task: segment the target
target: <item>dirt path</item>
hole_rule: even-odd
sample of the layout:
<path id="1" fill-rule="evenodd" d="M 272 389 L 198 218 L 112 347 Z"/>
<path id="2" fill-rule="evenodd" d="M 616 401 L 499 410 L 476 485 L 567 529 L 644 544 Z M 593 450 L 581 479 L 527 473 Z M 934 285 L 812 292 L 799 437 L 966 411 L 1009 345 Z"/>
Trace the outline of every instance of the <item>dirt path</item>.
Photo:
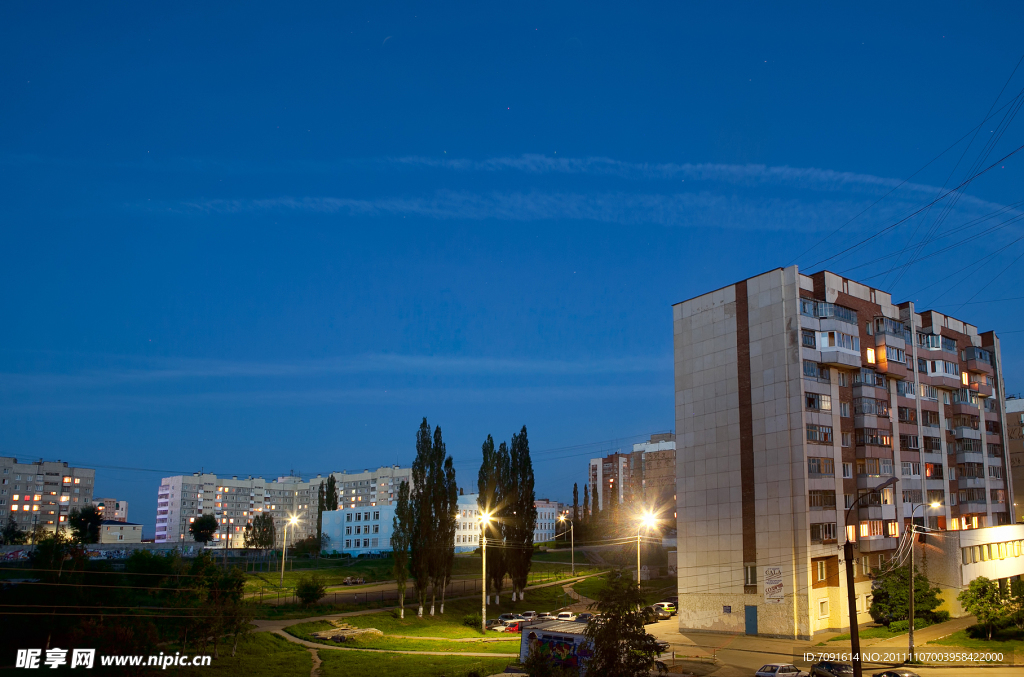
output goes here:
<path id="1" fill-rule="evenodd" d="M 319 656 L 317 649 L 309 649 L 312 658 L 312 662 L 311 677 L 320 677 L 320 669 L 322 662 Z"/>

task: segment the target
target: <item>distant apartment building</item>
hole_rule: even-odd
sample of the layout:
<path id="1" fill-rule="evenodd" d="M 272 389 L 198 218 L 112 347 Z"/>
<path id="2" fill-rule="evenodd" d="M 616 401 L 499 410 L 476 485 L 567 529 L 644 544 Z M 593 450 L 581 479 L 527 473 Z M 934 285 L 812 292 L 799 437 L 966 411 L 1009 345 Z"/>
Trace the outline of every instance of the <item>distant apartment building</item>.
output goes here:
<path id="1" fill-rule="evenodd" d="M 351 508 L 367 505 L 388 505 L 397 500 L 398 487 L 402 481 L 412 484 L 411 467 L 392 466 L 380 466 L 375 470 L 366 470 L 359 472 L 344 471 L 331 473 L 336 480 L 340 503 L 346 504 Z"/>
<path id="2" fill-rule="evenodd" d="M 0 457 L 0 511 L 11 516 L 22 531 L 30 532 L 39 527 L 51 532 L 59 525 L 65 526 L 70 512 L 91 504 L 95 481 L 95 469 L 69 467 L 67 462 L 49 461 L 20 462 L 15 457 Z"/>
<path id="3" fill-rule="evenodd" d="M 99 544 L 142 543 L 142 525 L 125 521 L 109 520 L 103 520 L 100 525 Z"/>
<path id="4" fill-rule="evenodd" d="M 991 539 L 1018 539 L 999 530 L 1011 522 L 1012 493 L 1004 433 L 1004 400 L 999 339 L 961 320 L 907 303 L 893 304 L 890 294 L 825 271 L 803 276 L 795 266 L 768 272 L 673 306 L 677 427 L 678 579 L 680 629 L 808 638 L 817 632 L 848 628 L 845 566 L 854 567 L 858 618 L 865 623 L 873 572 L 890 566 L 910 520 L 940 532 L 960 531 L 959 543 L 991 554 Z M 841 560 L 844 541 L 855 542 L 855 562 Z M 964 577 L 984 568 L 966 564 L 961 571 Z M 879 486 L 894 477 L 899 483 L 881 490 Z"/>
<path id="5" fill-rule="evenodd" d="M 657 509 L 661 512 L 670 511 L 674 505 L 676 464 L 676 446 L 675 435 L 671 433 L 653 434 L 649 441 L 635 444 L 631 453 L 616 452 L 601 458 L 589 459 L 589 480 L 592 505 L 602 511 L 612 503 L 622 503 L 631 498 L 639 498 L 649 509 Z"/>
<path id="6" fill-rule="evenodd" d="M 555 540 L 556 533 L 559 533 L 559 526 L 558 517 L 561 504 L 556 501 L 552 501 L 548 499 L 536 499 L 535 504 L 537 514 L 536 527 L 534 533 L 534 543 L 540 543 Z"/>
<path id="7" fill-rule="evenodd" d="M 320 484 L 327 481 L 321 476 L 305 482 L 301 477 L 285 476 L 269 481 L 262 478 L 219 478 L 213 474 L 196 474 L 165 477 L 159 486 L 156 525 L 156 543 L 194 543 L 188 528 L 201 515 L 213 515 L 221 526 L 210 545 L 222 547 L 243 547 L 244 528 L 259 513 L 268 513 L 274 516 L 278 548 L 283 540 L 285 523 L 295 516 L 298 524 L 288 530 L 289 543 L 316 533 L 317 495 Z"/>
<path id="8" fill-rule="evenodd" d="M 1014 499 L 1013 508 L 1015 522 L 1024 522 L 1024 399 L 1018 398 L 1006 399 L 1005 424 Z"/>
<path id="9" fill-rule="evenodd" d="M 123 522 L 127 522 L 128 501 L 110 498 L 93 498 L 93 504 L 101 514 L 104 519 L 114 521 Z"/>

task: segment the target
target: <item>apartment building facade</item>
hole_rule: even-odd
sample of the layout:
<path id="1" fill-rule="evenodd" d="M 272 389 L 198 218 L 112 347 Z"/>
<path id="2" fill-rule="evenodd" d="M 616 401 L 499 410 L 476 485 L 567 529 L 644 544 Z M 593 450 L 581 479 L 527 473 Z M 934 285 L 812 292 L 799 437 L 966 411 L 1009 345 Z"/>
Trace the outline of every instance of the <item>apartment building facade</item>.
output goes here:
<path id="1" fill-rule="evenodd" d="M 292 476 L 284 476 L 269 481 L 262 478 L 220 478 L 208 472 L 162 478 L 158 493 L 155 543 L 195 543 L 188 529 L 196 518 L 205 514 L 214 516 L 221 526 L 208 546 L 243 548 L 244 527 L 258 514 L 269 512 L 275 519 L 276 546 L 280 548 L 283 541 L 285 523 L 295 516 L 298 524 L 288 529 L 288 541 L 294 542 L 316 533 L 317 499 L 320 484 L 326 483 L 326 478 L 320 476 L 308 481 Z"/>
<path id="2" fill-rule="evenodd" d="M 541 543 L 555 540 L 556 534 L 568 529 L 567 524 L 564 529 L 560 529 L 558 519 L 560 506 L 559 502 L 546 499 L 537 499 L 534 504 L 537 511 L 536 527 L 534 533 L 534 543 Z"/>
<path id="3" fill-rule="evenodd" d="M 1015 499 L 1013 504 L 1014 516 L 1014 521 L 1020 523 L 1024 522 L 1024 477 L 1024 399 L 1018 397 L 1006 400 L 1005 426 L 1010 464 L 1011 482 Z"/>
<path id="4" fill-rule="evenodd" d="M 677 439 L 677 501 L 679 620 L 681 629 L 807 638 L 817 632 L 848 627 L 844 567 L 853 565 L 860 623 L 866 621 L 872 571 L 887 567 L 911 518 L 936 530 L 973 530 L 1009 523 L 1013 492 L 1006 481 L 1008 462 L 1003 436 L 1004 400 L 998 337 L 935 311 L 918 311 L 912 303 L 893 304 L 889 294 L 827 272 L 805 277 L 795 266 L 769 272 L 673 306 Z M 839 556 L 846 538 L 855 542 L 857 560 L 846 564 Z M 891 478 L 899 480 L 895 487 L 877 488 Z"/>
<path id="5" fill-rule="evenodd" d="M 128 502 L 111 498 L 93 498 L 93 504 L 101 514 L 104 520 L 109 520 L 121 522 L 127 522 L 128 516 Z"/>
<path id="6" fill-rule="evenodd" d="M 598 510 L 603 510 L 613 503 L 620 504 L 637 497 L 650 509 L 656 509 L 660 512 L 670 512 L 675 502 L 675 488 L 676 444 L 675 435 L 671 433 L 652 434 L 649 440 L 634 444 L 630 453 L 615 452 L 602 458 L 589 459 L 588 478 L 592 503 Z"/>
<path id="7" fill-rule="evenodd" d="M 345 504 L 352 508 L 364 505 L 376 506 L 389 505 L 397 500 L 398 488 L 402 480 L 412 485 L 411 468 L 397 465 L 379 467 L 375 470 L 333 472 L 339 496 L 339 506 Z"/>
<path id="8" fill-rule="evenodd" d="M 19 462 L 15 457 L 0 457 L 0 511 L 11 516 L 22 531 L 31 532 L 39 528 L 52 533 L 59 526 L 67 527 L 69 513 L 91 504 L 95 486 L 95 469 L 69 467 L 68 462 L 50 461 Z"/>

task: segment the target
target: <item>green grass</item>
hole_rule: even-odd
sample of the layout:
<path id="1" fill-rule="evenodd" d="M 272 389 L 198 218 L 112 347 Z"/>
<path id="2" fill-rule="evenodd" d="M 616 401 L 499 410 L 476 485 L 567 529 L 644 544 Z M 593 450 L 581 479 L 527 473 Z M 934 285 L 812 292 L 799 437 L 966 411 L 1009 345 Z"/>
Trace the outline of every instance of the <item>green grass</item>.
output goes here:
<path id="1" fill-rule="evenodd" d="M 1001 652 L 1005 654 L 1012 652 L 1024 652 L 1024 632 L 1013 626 L 998 630 L 993 630 L 993 640 L 977 639 L 968 636 L 966 631 L 962 630 L 942 638 L 927 643 L 930 645 L 936 645 L 962 647 L 987 652 Z"/>
<path id="2" fill-rule="evenodd" d="M 446 601 L 444 615 L 428 616 L 429 608 L 425 609 L 423 619 L 416 616 L 415 600 L 407 599 L 405 619 L 399 619 L 397 610 L 350 617 L 344 619 L 355 627 L 377 628 L 386 634 L 456 638 L 481 637 L 482 631 L 463 625 L 464 616 L 480 614 L 480 597 L 473 598 Z M 560 585 L 526 591 L 526 600 L 511 603 L 509 591 L 505 591 L 498 606 L 488 605 L 487 618 L 497 618 L 500 614 L 530 610 L 543 611 L 555 611 L 571 602 L 564 593 Z"/>
<path id="3" fill-rule="evenodd" d="M 354 675 L 401 675 L 405 677 L 463 677 L 471 672 L 475 672 L 480 675 L 489 675 L 503 672 L 508 664 L 517 662 L 516 659 L 445 656 L 430 656 L 349 651 L 333 651 L 326 649 L 318 652 L 323 664 L 321 670 L 322 677 L 350 677 Z"/>
<path id="4" fill-rule="evenodd" d="M 668 597 L 675 596 L 676 586 L 675 581 L 665 580 L 643 581 L 643 590 L 645 603 L 649 605 Z M 573 589 L 580 595 L 594 600 L 598 599 L 605 584 L 605 576 L 594 576 L 574 584 Z"/>
<path id="5" fill-rule="evenodd" d="M 252 633 L 248 641 L 240 642 L 235 659 L 230 656 L 231 646 L 221 647 L 219 659 L 214 659 L 210 667 L 184 668 L 170 668 L 158 674 L 175 675 L 212 675 L 258 677 L 299 676 L 308 677 L 312 669 L 312 657 L 307 649 L 278 636 L 264 632 Z"/>
<path id="6" fill-rule="evenodd" d="M 364 637 L 351 639 L 341 644 L 313 636 L 314 632 L 333 628 L 332 623 L 325 621 L 314 621 L 286 627 L 285 631 L 298 638 L 331 646 L 400 651 L 432 651 L 452 653 L 470 652 L 481 653 L 517 654 L 520 646 L 519 634 L 504 636 L 500 633 L 492 633 L 494 637 L 481 638 L 474 641 L 452 641 L 402 638 L 396 637 Z"/>
<path id="7" fill-rule="evenodd" d="M 886 626 L 871 626 L 873 627 L 859 628 L 859 639 L 884 639 L 894 637 L 903 634 L 908 634 L 908 631 L 898 632 L 890 632 Z M 851 637 L 849 633 L 845 633 L 834 637 L 827 641 L 850 641 Z"/>

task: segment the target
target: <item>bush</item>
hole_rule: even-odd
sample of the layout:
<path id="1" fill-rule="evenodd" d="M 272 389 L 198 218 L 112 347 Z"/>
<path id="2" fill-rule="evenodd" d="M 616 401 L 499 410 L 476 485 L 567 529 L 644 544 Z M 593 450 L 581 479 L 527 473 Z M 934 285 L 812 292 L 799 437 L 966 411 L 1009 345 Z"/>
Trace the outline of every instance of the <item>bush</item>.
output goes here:
<path id="1" fill-rule="evenodd" d="M 462 624 L 472 628 L 477 629 L 481 628 L 482 622 L 480 614 L 465 615 L 462 621 Z"/>
<path id="2" fill-rule="evenodd" d="M 301 576 L 296 587 L 296 595 L 301 600 L 304 605 L 308 606 L 318 601 L 326 595 L 326 580 L 319 572 L 314 574 Z"/>
<path id="3" fill-rule="evenodd" d="M 894 621 L 888 625 L 889 632 L 898 633 L 909 631 L 909 620 L 901 620 L 899 621 Z M 915 617 L 914 626 L 916 631 L 932 624 L 932 622 L 928 619 L 919 617 Z"/>
<path id="4" fill-rule="evenodd" d="M 930 614 L 930 618 L 933 624 L 937 624 L 946 622 L 950 620 L 950 613 L 944 609 L 940 611 L 935 611 Z"/>

